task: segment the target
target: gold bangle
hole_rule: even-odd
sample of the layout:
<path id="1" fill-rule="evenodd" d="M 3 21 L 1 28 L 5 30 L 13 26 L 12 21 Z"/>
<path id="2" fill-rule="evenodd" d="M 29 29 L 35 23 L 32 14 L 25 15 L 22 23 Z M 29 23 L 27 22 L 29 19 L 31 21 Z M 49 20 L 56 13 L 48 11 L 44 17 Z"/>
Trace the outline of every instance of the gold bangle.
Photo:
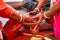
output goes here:
<path id="1" fill-rule="evenodd" d="M 34 8 L 38 10 L 38 13 L 40 11 L 39 8 Z"/>
<path id="2" fill-rule="evenodd" d="M 20 18 L 19 22 L 22 22 L 23 18 L 22 14 L 20 14 Z M 16 12 L 19 13 L 19 11 Z"/>
<path id="3" fill-rule="evenodd" d="M 45 11 L 44 13 L 44 17 L 47 18 L 51 18 L 47 16 L 46 17 Z"/>
<path id="4" fill-rule="evenodd" d="M 20 14 L 20 18 L 19 22 L 22 22 L 23 18 L 22 14 Z"/>

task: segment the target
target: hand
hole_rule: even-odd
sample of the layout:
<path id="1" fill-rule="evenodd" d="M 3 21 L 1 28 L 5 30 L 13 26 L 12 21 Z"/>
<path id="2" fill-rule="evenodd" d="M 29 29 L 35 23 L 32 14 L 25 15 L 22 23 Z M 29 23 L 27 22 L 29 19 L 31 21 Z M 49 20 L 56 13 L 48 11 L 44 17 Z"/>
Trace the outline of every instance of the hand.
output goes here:
<path id="1" fill-rule="evenodd" d="M 30 15 L 36 15 L 38 12 L 38 10 L 36 9 L 32 11 L 31 10 Z"/>
<path id="2" fill-rule="evenodd" d="M 33 19 L 31 15 L 28 14 L 30 13 L 25 13 L 27 14 L 23 14 L 24 18 L 24 21 L 22 22 L 30 23 L 34 23 Z"/>
<path id="3" fill-rule="evenodd" d="M 43 19 L 43 14 L 42 13 L 44 12 L 40 12 L 40 16 L 38 21 L 33 25 L 30 27 L 31 32 L 33 33 L 37 33 L 39 30 L 38 26 L 42 21 L 44 18 Z"/>
<path id="4" fill-rule="evenodd" d="M 31 13 L 27 13 L 25 14 L 24 15 L 25 19 L 23 23 L 25 26 L 30 26 L 34 24 L 35 24 L 35 23 L 39 18 L 40 15 L 39 14 L 35 15 L 28 15 Z"/>

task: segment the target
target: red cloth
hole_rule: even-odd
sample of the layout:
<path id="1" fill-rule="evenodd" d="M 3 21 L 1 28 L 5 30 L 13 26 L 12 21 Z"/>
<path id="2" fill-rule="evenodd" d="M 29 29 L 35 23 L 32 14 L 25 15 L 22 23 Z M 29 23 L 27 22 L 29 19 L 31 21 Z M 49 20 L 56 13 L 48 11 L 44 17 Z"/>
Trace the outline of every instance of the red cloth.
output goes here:
<path id="1" fill-rule="evenodd" d="M 4 2 L 2 1 L 4 0 L 0 0 L 0 16 L 4 17 L 8 17 L 6 18 L 10 17 L 15 10 L 10 6 L 8 5 Z"/>
<path id="2" fill-rule="evenodd" d="M 55 13 L 54 18 L 54 33 L 56 38 L 60 38 L 60 9 Z M 58 2 L 60 4 L 60 0 L 56 0 L 56 2 Z M 59 5 L 59 6 L 60 6 L 60 5 Z"/>
<path id="3" fill-rule="evenodd" d="M 17 34 L 18 30 L 22 27 L 22 23 L 12 20 L 9 20 L 3 28 L 4 29 L 3 33 L 10 38 L 12 38 Z M 12 35 L 12 36 L 11 37 L 11 35 Z"/>
<path id="4" fill-rule="evenodd" d="M 0 10 L 0 16 L 3 17 L 10 17 L 12 13 L 12 10 L 11 9 L 7 7 L 7 8 Z"/>
<path id="5" fill-rule="evenodd" d="M 17 37 L 13 39 L 15 40 L 24 40 L 28 37 L 26 36 L 17 36 Z"/>
<path id="6" fill-rule="evenodd" d="M 4 0 L 0 0 L 0 10 L 6 8 L 6 4 L 2 1 Z"/>

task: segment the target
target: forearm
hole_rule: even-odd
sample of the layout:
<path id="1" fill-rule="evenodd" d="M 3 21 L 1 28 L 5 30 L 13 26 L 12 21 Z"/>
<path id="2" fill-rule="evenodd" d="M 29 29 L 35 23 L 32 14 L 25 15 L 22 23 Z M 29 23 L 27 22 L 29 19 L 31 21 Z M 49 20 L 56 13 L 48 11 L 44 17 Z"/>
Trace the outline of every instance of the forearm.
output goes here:
<path id="1" fill-rule="evenodd" d="M 46 17 L 47 16 L 49 17 L 55 14 L 56 12 L 60 10 L 60 3 L 58 3 L 56 2 L 53 6 L 53 7 L 49 9 L 46 13 Z"/>
<path id="2" fill-rule="evenodd" d="M 13 11 L 12 15 L 8 18 L 18 21 L 21 19 L 19 13 L 18 15 L 16 11 Z"/>
<path id="3" fill-rule="evenodd" d="M 22 18 L 21 17 L 20 15 L 22 15 L 16 11 L 18 10 L 16 10 L 10 6 L 9 5 L 7 6 L 11 9 L 11 13 L 12 13 L 10 17 L 8 18 L 18 21 Z"/>
<path id="4" fill-rule="evenodd" d="M 47 1 L 48 0 L 35 0 L 39 3 L 38 4 L 36 8 L 38 8 L 40 11 L 41 9 Z"/>
<path id="5" fill-rule="evenodd" d="M 18 10 L 16 10 L 12 7 L 10 5 L 6 4 L 7 7 L 4 9 L 0 11 L 0 16 L 3 17 L 15 20 L 17 20 L 17 21 L 21 19 L 20 13 L 19 15 L 17 11 Z"/>

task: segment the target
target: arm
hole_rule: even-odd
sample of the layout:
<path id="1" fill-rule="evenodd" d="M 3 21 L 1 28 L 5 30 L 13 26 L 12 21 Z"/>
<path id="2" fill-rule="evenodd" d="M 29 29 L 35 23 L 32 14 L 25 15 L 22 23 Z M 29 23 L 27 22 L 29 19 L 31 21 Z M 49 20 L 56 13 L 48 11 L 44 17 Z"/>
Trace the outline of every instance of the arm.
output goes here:
<path id="1" fill-rule="evenodd" d="M 53 15 L 58 11 L 60 10 L 60 3 L 56 2 L 53 6 L 52 8 L 45 12 L 45 14 L 48 18 L 49 17 Z"/>
<path id="2" fill-rule="evenodd" d="M 53 5 L 54 6 L 47 11 L 43 13 L 45 14 L 39 15 L 42 16 L 42 20 L 41 21 L 46 18 L 48 17 L 48 18 L 53 15 L 57 12 L 60 11 L 60 3 L 57 2 Z"/>
<path id="3" fill-rule="evenodd" d="M 33 23 L 34 20 L 33 19 L 29 14 L 27 15 L 23 15 L 20 13 L 19 15 L 18 13 L 15 9 L 8 5 L 6 5 L 8 6 L 4 9 L 0 11 L 0 16 L 12 19 L 18 21 L 27 22 L 31 23 L 29 22 Z"/>
<path id="4" fill-rule="evenodd" d="M 20 13 L 19 15 L 16 10 L 10 6 L 9 5 L 5 5 L 8 6 L 6 8 L 1 10 L 0 12 L 0 16 L 12 19 L 17 20 L 17 21 L 21 19 Z"/>
<path id="5" fill-rule="evenodd" d="M 48 0 L 35 0 L 39 3 L 38 4 L 36 8 L 38 8 L 40 11 L 41 9 L 47 1 Z"/>
<path id="6" fill-rule="evenodd" d="M 38 3 L 37 7 L 32 11 L 29 13 L 34 15 L 41 11 L 41 9 L 47 1 L 48 0 L 36 0 Z"/>

